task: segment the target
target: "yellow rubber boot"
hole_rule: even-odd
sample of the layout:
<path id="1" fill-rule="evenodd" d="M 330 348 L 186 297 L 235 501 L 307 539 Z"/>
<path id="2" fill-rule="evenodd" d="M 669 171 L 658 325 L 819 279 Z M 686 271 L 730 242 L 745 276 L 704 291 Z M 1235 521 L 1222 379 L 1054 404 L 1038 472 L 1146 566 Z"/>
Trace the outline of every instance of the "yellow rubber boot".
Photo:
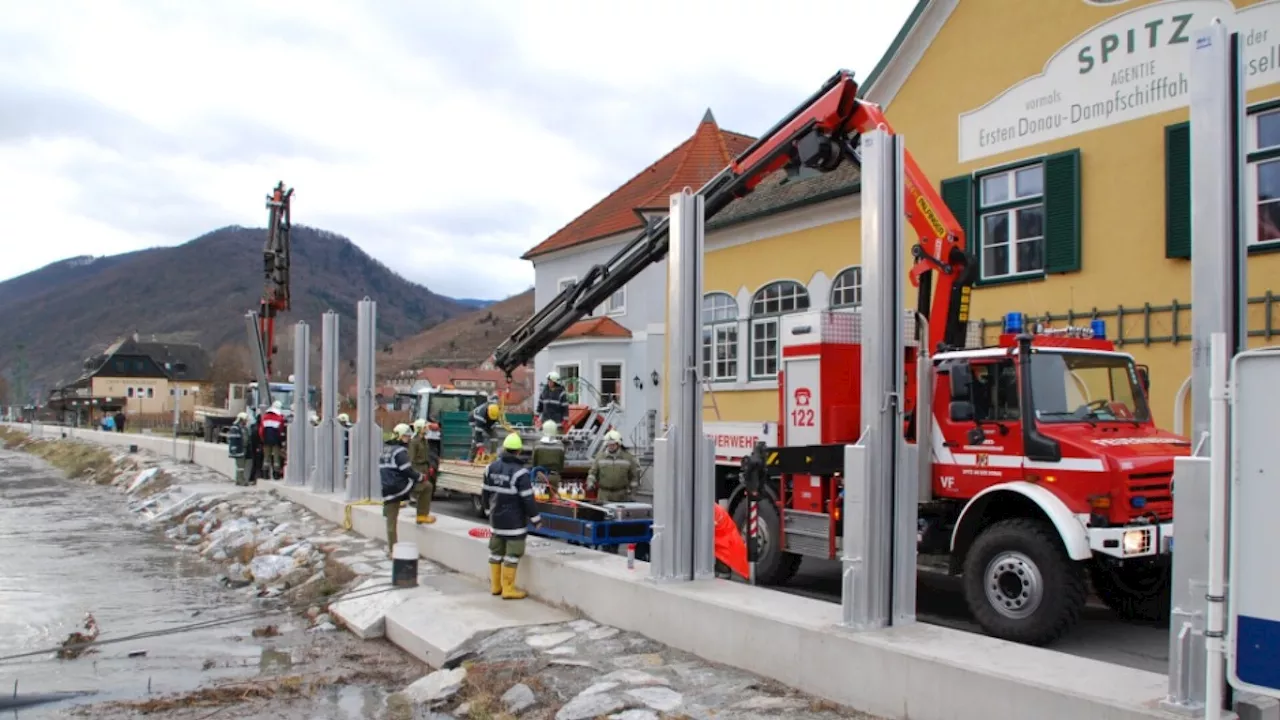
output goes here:
<path id="1" fill-rule="evenodd" d="M 515 584 L 517 570 L 516 566 L 503 565 L 501 568 L 501 578 L 502 590 L 501 595 L 504 600 L 517 600 L 526 598 L 528 593 L 517 588 Z"/>
<path id="2" fill-rule="evenodd" d="M 417 525 L 431 524 L 435 522 L 436 520 L 435 516 L 428 514 L 418 514 L 415 521 Z"/>
<path id="3" fill-rule="evenodd" d="M 491 594 L 495 596 L 502 595 L 504 590 L 503 586 L 502 571 L 503 569 L 501 563 L 490 563 L 491 589 Z"/>

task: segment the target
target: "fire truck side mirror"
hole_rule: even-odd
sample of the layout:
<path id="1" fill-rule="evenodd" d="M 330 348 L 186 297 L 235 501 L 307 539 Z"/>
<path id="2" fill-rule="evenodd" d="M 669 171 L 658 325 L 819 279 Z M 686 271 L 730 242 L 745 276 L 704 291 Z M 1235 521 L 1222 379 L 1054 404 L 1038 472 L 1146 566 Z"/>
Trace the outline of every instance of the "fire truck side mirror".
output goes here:
<path id="1" fill-rule="evenodd" d="M 972 422 L 974 419 L 974 408 L 972 403 L 968 401 L 951 401 L 949 404 L 949 419 L 953 422 Z"/>
<path id="2" fill-rule="evenodd" d="M 949 377 L 950 399 L 954 402 L 971 400 L 971 373 L 967 363 L 959 362 L 950 365 L 948 373 Z"/>

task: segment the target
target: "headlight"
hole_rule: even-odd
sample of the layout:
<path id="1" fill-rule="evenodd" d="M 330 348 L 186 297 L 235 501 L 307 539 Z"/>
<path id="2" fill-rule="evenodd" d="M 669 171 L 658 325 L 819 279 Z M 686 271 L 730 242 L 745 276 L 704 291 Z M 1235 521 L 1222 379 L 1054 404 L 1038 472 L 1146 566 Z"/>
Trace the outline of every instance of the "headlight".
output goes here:
<path id="1" fill-rule="evenodd" d="M 1124 555 L 1137 555 L 1145 553 L 1150 550 L 1150 531 L 1143 529 L 1137 530 L 1129 530 L 1124 533 L 1122 543 Z"/>

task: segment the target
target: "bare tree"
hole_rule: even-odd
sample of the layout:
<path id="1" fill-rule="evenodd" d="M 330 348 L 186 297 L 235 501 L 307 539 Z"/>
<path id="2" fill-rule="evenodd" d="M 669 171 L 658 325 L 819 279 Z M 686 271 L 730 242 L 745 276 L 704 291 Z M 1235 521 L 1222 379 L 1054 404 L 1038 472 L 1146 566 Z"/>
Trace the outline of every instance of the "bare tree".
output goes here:
<path id="1" fill-rule="evenodd" d="M 217 348 L 211 363 L 209 380 L 212 387 L 212 405 L 221 406 L 227 402 L 228 388 L 229 383 L 242 383 L 249 380 L 249 352 L 244 346 L 229 343 Z"/>

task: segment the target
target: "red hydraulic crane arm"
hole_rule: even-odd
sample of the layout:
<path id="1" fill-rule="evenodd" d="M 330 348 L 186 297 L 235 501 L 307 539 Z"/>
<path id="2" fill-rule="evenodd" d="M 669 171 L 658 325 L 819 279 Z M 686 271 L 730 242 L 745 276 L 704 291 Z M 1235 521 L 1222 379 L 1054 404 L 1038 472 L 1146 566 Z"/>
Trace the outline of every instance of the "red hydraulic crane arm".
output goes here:
<path id="1" fill-rule="evenodd" d="M 903 150 L 904 213 L 921 241 L 911 249 L 914 261 L 908 278 L 919 290 L 918 309 L 930 319 L 928 348 L 934 352 L 941 346 L 964 347 L 970 306 L 970 297 L 976 266 L 967 250 L 965 231 L 908 150 Z M 894 133 L 879 106 L 860 101 L 853 123 L 858 133 L 879 129 Z M 936 288 L 931 281 L 933 270 L 939 271 Z"/>
<path id="2" fill-rule="evenodd" d="M 272 377 L 273 359 L 277 349 L 274 339 L 276 314 L 291 310 L 290 266 L 291 262 L 290 240 L 291 226 L 290 203 L 293 189 L 286 189 L 281 181 L 268 196 L 266 206 L 269 211 L 268 232 L 263 254 L 263 261 L 265 285 L 259 313 L 259 332 L 265 357 L 267 377 Z"/>
<path id="3" fill-rule="evenodd" d="M 739 155 L 734 161 L 697 191 L 704 200 L 705 218 L 710 219 L 735 200 L 752 192 L 762 180 L 782 168 L 793 174 L 805 166 L 825 173 L 835 170 L 845 159 L 861 164 L 857 144 L 862 131 L 888 126 L 878 108 L 857 99 L 858 86 L 849 72 L 839 71 L 814 94 Z M 968 266 L 962 230 L 909 155 L 906 174 L 908 216 L 922 237 L 923 244 L 912 248 L 916 263 L 910 279 L 920 287 L 919 310 L 929 318 L 944 317 L 945 321 L 930 321 L 930 346 L 936 348 L 938 343 L 958 335 L 963 345 L 963 328 L 953 329 L 954 320 L 967 318 L 967 291 L 960 293 Z M 535 355 L 650 265 L 662 260 L 668 251 L 669 224 L 665 218 L 650 224 L 606 262 L 591 268 L 579 282 L 564 289 L 508 337 L 495 351 L 495 364 L 509 376 L 516 368 L 533 360 Z M 930 303 L 931 269 L 940 269 L 942 278 L 938 302 Z M 966 299 L 962 306 L 952 301 L 961 293 Z"/>

